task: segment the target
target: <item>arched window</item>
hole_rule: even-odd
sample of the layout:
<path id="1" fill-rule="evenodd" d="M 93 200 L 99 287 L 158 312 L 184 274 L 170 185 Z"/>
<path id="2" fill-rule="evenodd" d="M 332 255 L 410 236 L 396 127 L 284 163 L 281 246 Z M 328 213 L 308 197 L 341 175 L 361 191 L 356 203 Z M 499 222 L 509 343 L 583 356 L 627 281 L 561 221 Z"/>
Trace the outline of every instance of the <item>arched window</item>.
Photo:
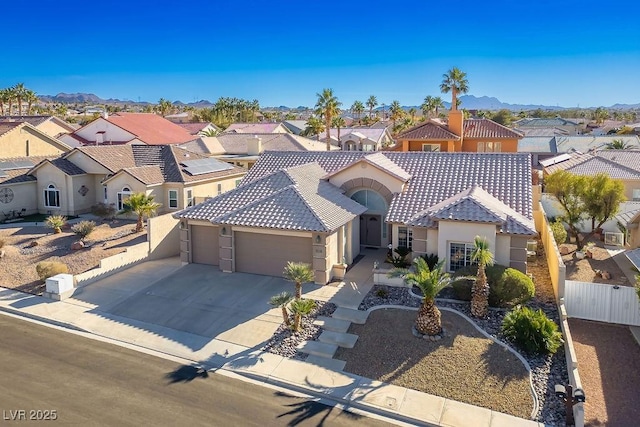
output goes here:
<path id="1" fill-rule="evenodd" d="M 49 208 L 51 207 L 60 208 L 60 199 L 59 195 L 60 193 L 58 189 L 51 183 L 44 191 L 44 205 Z"/>
<path id="2" fill-rule="evenodd" d="M 124 203 L 132 193 L 129 187 L 125 186 L 126 187 L 123 187 L 121 191 L 117 193 L 117 207 L 118 211 L 122 211 L 124 207 Z"/>
<path id="3" fill-rule="evenodd" d="M 355 201 L 368 208 L 369 211 L 383 213 L 387 213 L 387 206 L 386 202 L 383 197 L 373 190 L 364 189 L 355 192 L 351 197 Z"/>

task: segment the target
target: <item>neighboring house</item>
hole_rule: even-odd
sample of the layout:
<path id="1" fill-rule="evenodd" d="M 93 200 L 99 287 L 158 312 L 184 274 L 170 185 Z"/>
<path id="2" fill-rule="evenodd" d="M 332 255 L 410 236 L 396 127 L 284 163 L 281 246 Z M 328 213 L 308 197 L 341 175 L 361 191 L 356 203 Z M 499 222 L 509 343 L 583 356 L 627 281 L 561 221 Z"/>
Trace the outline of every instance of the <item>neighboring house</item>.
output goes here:
<path id="1" fill-rule="evenodd" d="M 245 133 L 254 134 L 277 133 L 290 133 L 289 129 L 282 123 L 233 123 L 223 131 L 226 133 Z"/>
<path id="2" fill-rule="evenodd" d="M 299 135 L 304 132 L 307 126 L 307 120 L 284 120 L 283 124 L 290 132 L 296 135 Z"/>
<path id="3" fill-rule="evenodd" d="M 525 135 L 538 136 L 544 136 L 532 134 L 537 131 L 544 130 L 551 130 L 555 132 L 559 132 L 570 135 L 576 135 L 584 132 L 584 125 L 582 125 L 576 121 L 569 120 L 559 117 L 555 118 L 525 118 L 515 121 L 512 125 L 513 127 Z"/>
<path id="4" fill-rule="evenodd" d="M 345 151 L 379 151 L 393 144 L 393 139 L 387 127 L 380 128 L 360 127 L 346 127 L 340 129 L 338 140 L 338 128 L 330 128 L 330 136 L 332 144 Z M 322 141 L 326 141 L 324 132 L 317 136 Z"/>
<path id="5" fill-rule="evenodd" d="M 120 112 L 98 118 L 70 134 L 60 136 L 61 140 L 69 144 L 74 143 L 84 145 L 112 145 L 135 144 L 153 145 L 176 144 L 184 143 L 196 139 L 186 129 L 158 115 L 150 113 L 124 113 Z"/>
<path id="6" fill-rule="evenodd" d="M 600 136 L 607 135 L 610 133 L 614 133 L 620 129 L 625 126 L 625 122 L 617 120 L 612 120 L 607 119 L 603 123 L 599 124 L 594 122 L 591 122 L 586 125 L 586 131 L 595 136 Z"/>
<path id="7" fill-rule="evenodd" d="M 426 254 L 437 254 L 449 272 L 471 264 L 474 236 L 486 236 L 498 263 L 526 271 L 527 240 L 537 235 L 532 218 L 531 166 L 529 156 L 521 154 L 357 152 L 342 151 L 326 152 L 265 152 L 249 172 L 240 187 L 213 199 L 174 214 L 181 222 L 181 257 L 183 262 L 216 265 L 222 270 L 280 276 L 287 261 L 307 262 L 313 266 L 316 283 L 325 284 L 334 276 L 336 268 L 343 263 L 352 264 L 363 247 L 385 248 L 389 245 L 410 247 L 414 257 Z"/>
<path id="8" fill-rule="evenodd" d="M 174 123 L 178 124 L 187 123 L 191 122 L 191 120 L 193 116 L 191 112 L 185 111 L 187 112 L 182 112 L 174 114 L 164 116 L 164 118 L 173 122 Z"/>
<path id="9" fill-rule="evenodd" d="M 7 158 L 43 156 L 54 156 L 71 150 L 73 148 L 67 144 L 37 128 L 26 121 L 16 121 L 12 120 L 0 120 L 0 159 Z"/>
<path id="10" fill-rule="evenodd" d="M 40 159 L 37 164 L 18 163 L 0 173 L 0 199 L 10 193 L 13 199 L 9 208 L 30 213 L 38 212 L 47 214 L 76 215 L 89 212 L 93 205 L 102 202 L 114 205 L 117 210 L 122 210 L 123 203 L 130 193 L 144 192 L 154 196 L 156 201 L 162 205 L 160 212 L 176 211 L 205 199 L 235 188 L 246 173 L 244 169 L 173 146 L 124 145 L 120 146 L 102 146 L 80 147 L 58 157 Z"/>
<path id="11" fill-rule="evenodd" d="M 640 149 L 640 138 L 635 135 L 610 135 L 602 136 L 580 135 L 575 135 L 571 136 L 535 137 L 526 136 L 519 141 L 518 146 L 518 152 L 529 153 L 532 155 L 532 164 L 535 168 L 542 161 L 549 158 L 557 156 L 558 154 L 576 152 L 585 153 L 591 151 L 604 149 L 610 144 L 617 140 L 621 141 L 632 149 Z"/>
<path id="12" fill-rule="evenodd" d="M 206 136 L 213 131 L 216 135 L 221 132 L 221 129 L 212 123 L 208 122 L 197 122 L 195 123 L 177 123 L 182 127 L 188 131 L 192 136 Z"/>
<path id="13" fill-rule="evenodd" d="M 28 175 L 29 170 L 41 161 L 46 159 L 46 157 L 20 157 L 18 158 L 4 159 L 0 160 L 0 221 L 26 215 L 37 213 L 37 183 L 35 177 Z"/>
<path id="14" fill-rule="evenodd" d="M 197 140 L 180 145 L 185 149 L 208 156 L 215 157 L 219 159 L 248 169 L 252 167 L 264 151 L 326 151 L 326 143 L 291 134 L 232 134 L 221 134 L 215 137 L 202 137 Z"/>
<path id="15" fill-rule="evenodd" d="M 411 128 L 397 136 L 397 144 L 390 150 L 397 151 L 481 152 L 518 152 L 518 141 L 522 138 L 522 134 L 488 119 L 463 119 L 463 112 L 455 110 L 449 113 L 449 119 L 446 125 L 434 120 L 429 120 Z"/>
<path id="16" fill-rule="evenodd" d="M 11 121 L 26 122 L 37 128 L 39 130 L 52 137 L 57 137 L 62 134 L 70 133 L 75 131 L 76 127 L 55 116 L 37 115 L 31 116 L 0 116 L 0 122 Z"/>

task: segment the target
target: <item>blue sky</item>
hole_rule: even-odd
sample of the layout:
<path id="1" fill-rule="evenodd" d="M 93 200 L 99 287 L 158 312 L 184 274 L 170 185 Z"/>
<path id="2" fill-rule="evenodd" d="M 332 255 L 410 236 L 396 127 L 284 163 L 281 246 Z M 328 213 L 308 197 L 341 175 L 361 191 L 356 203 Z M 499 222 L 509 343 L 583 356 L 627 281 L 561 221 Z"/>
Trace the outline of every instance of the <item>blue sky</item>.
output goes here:
<path id="1" fill-rule="evenodd" d="M 315 1 L 197 0 L 180 2 L 161 0 L 124 1 L 35 0 L 3 4 L 2 45 L 0 56 L 0 88 L 22 82 L 39 94 L 87 92 L 103 97 L 157 102 L 160 97 L 187 102 L 202 99 L 215 100 L 222 96 L 256 99 L 264 106 L 313 106 L 316 93 L 329 86 L 347 108 L 355 99 L 363 100 L 375 94 L 381 104 L 397 100 L 404 105 L 419 105 L 426 95 L 440 95 L 439 88 L 443 73 L 455 65 L 467 73 L 472 96 L 496 96 L 501 102 L 585 107 L 640 102 L 640 26 L 637 22 L 640 2 L 633 0 L 607 2 L 583 1 L 465 1 L 450 2 L 412 1 Z"/>

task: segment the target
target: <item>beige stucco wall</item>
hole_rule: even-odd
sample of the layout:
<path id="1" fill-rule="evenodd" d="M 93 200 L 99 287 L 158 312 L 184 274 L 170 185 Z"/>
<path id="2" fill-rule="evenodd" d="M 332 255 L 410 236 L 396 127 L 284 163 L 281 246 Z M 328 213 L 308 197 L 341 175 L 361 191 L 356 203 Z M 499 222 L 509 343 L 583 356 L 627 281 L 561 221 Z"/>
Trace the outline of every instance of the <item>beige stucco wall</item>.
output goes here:
<path id="1" fill-rule="evenodd" d="M 147 239 L 149 243 L 149 255 L 151 259 L 158 259 L 180 255 L 180 235 L 179 220 L 174 218 L 170 214 L 166 214 L 150 218 L 147 223 Z"/>
<path id="2" fill-rule="evenodd" d="M 79 151 L 74 151 L 66 158 L 70 161 L 79 167 L 86 172 L 92 174 L 106 175 L 112 173 L 111 171 L 98 163 L 83 153 Z"/>
<path id="3" fill-rule="evenodd" d="M 494 253 L 495 263 L 501 265 L 506 266 L 510 266 L 511 256 L 511 237 L 507 235 L 498 234 L 496 237 L 496 242 L 494 247 L 489 246 L 489 250 Z"/>
<path id="4" fill-rule="evenodd" d="M 96 132 L 105 132 L 103 138 L 104 143 L 108 143 L 110 141 L 129 141 L 136 136 L 111 123 L 103 118 L 99 118 L 82 128 L 77 130 L 75 133 L 88 141 L 96 142 Z"/>
<path id="5" fill-rule="evenodd" d="M 490 248 L 496 248 L 496 225 L 491 224 L 466 223 L 454 221 L 439 221 L 438 240 L 438 254 L 441 260 L 446 259 L 446 267 L 448 270 L 449 262 L 449 243 L 473 243 L 475 236 L 486 237 Z"/>
<path id="6" fill-rule="evenodd" d="M 26 126 L 23 126 L 12 130 L 0 137 L 0 158 L 24 157 L 29 156 L 53 156 L 58 155 L 67 151 L 62 147 L 54 143 L 48 138 L 40 134 Z"/>
<path id="7" fill-rule="evenodd" d="M 373 166 L 364 161 L 360 161 L 332 176 L 329 180 L 335 186 L 340 187 L 345 183 L 352 180 L 367 178 L 378 182 L 383 185 L 392 193 L 398 193 L 403 191 L 404 182 Z"/>
<path id="8" fill-rule="evenodd" d="M 68 191 L 70 203 L 70 211 L 75 215 L 90 212 L 92 207 L 96 202 L 101 200 L 101 196 L 95 192 L 94 184 L 94 177 L 91 175 L 78 175 L 76 176 L 67 177 L 66 181 L 69 186 Z M 80 193 L 80 189 L 84 186 L 88 191 L 84 196 Z"/>
<path id="9" fill-rule="evenodd" d="M 59 134 L 68 132 L 69 130 L 51 120 L 47 120 L 37 126 L 38 130 L 39 130 L 48 135 L 56 138 Z"/>
<path id="10" fill-rule="evenodd" d="M 67 189 L 68 180 L 66 175 L 56 167 L 46 162 L 34 172 L 37 178 L 37 186 L 36 193 L 39 212 L 45 214 L 51 212 L 51 214 L 70 215 L 72 214 L 70 210 L 72 203 L 69 199 L 69 192 Z M 44 200 L 44 190 L 53 184 L 59 192 L 59 197 L 60 207 L 45 207 Z"/>
<path id="11" fill-rule="evenodd" d="M 38 212 L 38 207 L 36 194 L 37 190 L 37 185 L 35 181 L 31 181 L 26 183 L 6 184 L 0 184 L 0 188 L 8 188 L 12 190 L 13 194 L 13 198 L 11 202 L 5 203 L 0 202 L 0 213 L 10 214 L 13 210 L 22 213 L 22 209 L 26 209 L 23 214 L 28 215 L 33 214 Z M 4 219 L 4 215 L 0 217 L 0 218 L 0 219 Z"/>
<path id="12" fill-rule="evenodd" d="M 640 180 L 622 180 L 625 190 L 625 197 L 629 200 L 633 200 L 633 190 L 640 190 Z"/>

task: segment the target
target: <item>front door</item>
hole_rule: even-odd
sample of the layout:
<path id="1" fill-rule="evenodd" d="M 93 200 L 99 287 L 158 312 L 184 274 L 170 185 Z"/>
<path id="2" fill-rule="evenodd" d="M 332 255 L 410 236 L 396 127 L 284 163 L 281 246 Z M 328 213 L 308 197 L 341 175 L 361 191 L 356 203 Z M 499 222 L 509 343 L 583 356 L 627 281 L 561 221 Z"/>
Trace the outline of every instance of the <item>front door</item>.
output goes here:
<path id="1" fill-rule="evenodd" d="M 360 239 L 361 245 L 380 247 L 381 245 L 381 215 L 370 215 L 364 214 L 360 216 Z"/>

